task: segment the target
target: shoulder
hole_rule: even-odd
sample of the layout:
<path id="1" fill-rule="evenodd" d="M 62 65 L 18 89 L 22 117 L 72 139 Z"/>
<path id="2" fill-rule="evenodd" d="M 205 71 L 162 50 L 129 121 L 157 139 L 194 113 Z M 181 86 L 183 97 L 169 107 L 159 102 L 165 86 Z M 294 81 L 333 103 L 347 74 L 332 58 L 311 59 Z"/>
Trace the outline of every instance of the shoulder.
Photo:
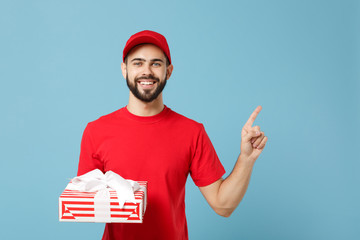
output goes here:
<path id="1" fill-rule="evenodd" d="M 110 124 L 116 120 L 117 116 L 122 110 L 122 108 L 115 111 L 105 115 L 99 117 L 98 119 L 91 121 L 87 124 L 87 128 L 98 128 Z"/>
<path id="2" fill-rule="evenodd" d="M 178 124 L 192 130 L 199 131 L 203 130 L 204 128 L 203 124 L 190 118 L 176 112 L 170 109 L 170 113 L 169 115 L 174 124 Z"/>

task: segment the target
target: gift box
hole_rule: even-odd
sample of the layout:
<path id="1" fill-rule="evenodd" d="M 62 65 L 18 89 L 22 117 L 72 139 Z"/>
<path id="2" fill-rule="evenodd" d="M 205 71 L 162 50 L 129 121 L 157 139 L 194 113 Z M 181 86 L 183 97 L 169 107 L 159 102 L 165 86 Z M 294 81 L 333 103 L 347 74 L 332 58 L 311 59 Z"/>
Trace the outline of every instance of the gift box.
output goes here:
<path id="1" fill-rule="evenodd" d="M 59 221 L 68 222 L 104 222 L 108 223 L 112 222 L 117 223 L 142 223 L 146 208 L 147 198 L 147 181 L 131 181 L 137 184 L 138 189 L 132 193 L 135 195 L 131 202 L 127 201 L 123 202 L 119 201 L 119 195 L 121 197 L 121 191 L 109 188 L 105 189 L 106 191 L 103 190 L 99 197 L 99 191 L 85 191 L 75 190 L 68 186 L 73 182 L 71 182 L 59 197 Z"/>

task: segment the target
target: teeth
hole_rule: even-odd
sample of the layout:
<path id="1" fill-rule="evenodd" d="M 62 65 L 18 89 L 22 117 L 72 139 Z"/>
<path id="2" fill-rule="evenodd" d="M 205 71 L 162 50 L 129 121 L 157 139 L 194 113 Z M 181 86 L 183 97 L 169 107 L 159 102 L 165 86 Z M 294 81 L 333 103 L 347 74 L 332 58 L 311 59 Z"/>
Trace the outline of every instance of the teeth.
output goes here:
<path id="1" fill-rule="evenodd" d="M 155 83 L 153 82 L 140 82 L 140 84 L 145 85 L 151 85 Z"/>

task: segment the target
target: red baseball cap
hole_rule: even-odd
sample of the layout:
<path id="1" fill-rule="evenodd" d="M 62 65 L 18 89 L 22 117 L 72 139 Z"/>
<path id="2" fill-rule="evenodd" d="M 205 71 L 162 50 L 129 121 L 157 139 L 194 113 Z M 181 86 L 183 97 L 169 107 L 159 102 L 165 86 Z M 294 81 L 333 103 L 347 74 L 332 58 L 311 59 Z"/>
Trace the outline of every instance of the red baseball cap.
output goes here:
<path id="1" fill-rule="evenodd" d="M 123 63 L 125 60 L 125 58 L 131 49 L 140 44 L 148 43 L 153 44 L 159 47 L 164 53 L 168 59 L 170 64 L 171 64 L 170 50 L 169 49 L 166 38 L 162 35 L 156 32 L 148 30 L 144 30 L 135 34 L 130 37 L 125 46 L 123 52 Z"/>

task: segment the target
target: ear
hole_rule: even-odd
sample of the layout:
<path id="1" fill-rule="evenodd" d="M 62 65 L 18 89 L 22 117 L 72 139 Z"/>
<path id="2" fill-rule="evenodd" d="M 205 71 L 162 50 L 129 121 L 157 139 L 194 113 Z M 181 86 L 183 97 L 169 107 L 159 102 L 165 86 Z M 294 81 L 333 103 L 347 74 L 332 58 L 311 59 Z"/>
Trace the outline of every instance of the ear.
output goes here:
<path id="1" fill-rule="evenodd" d="M 168 67 L 167 65 L 167 70 L 166 74 L 167 80 L 169 79 L 172 73 L 173 69 L 173 65 L 171 63 Z"/>
<path id="2" fill-rule="evenodd" d="M 121 66 L 122 74 L 124 78 L 125 80 L 126 78 L 127 72 L 127 68 L 125 63 L 123 62 L 122 61 Z"/>

